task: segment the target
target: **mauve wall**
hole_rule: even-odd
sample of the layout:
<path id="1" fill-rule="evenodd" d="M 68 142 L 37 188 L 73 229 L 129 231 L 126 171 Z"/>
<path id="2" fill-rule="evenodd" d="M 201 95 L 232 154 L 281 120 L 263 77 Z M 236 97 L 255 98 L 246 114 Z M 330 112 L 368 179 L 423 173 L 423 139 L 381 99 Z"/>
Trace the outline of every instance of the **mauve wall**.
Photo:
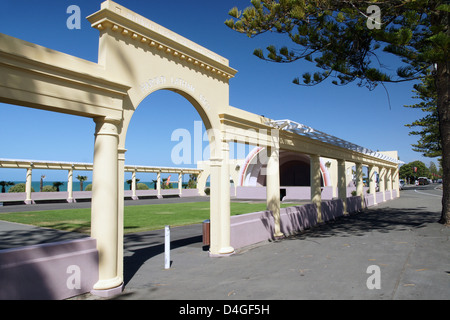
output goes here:
<path id="1" fill-rule="evenodd" d="M 36 203 L 40 202 L 51 201 L 57 201 L 55 200 L 63 201 L 67 200 L 68 196 L 68 191 L 62 191 L 60 192 L 32 192 L 31 197 L 32 201 Z M 5 203 L 16 204 L 19 202 L 24 202 L 26 198 L 26 192 L 22 192 L 20 193 L 0 193 L 0 203 Z M 73 197 L 76 201 L 87 200 L 91 199 L 92 193 L 91 191 L 73 191 Z M 157 190 L 150 189 L 148 190 L 136 190 L 136 195 L 139 197 L 157 197 Z M 182 189 L 181 197 L 199 196 L 198 189 Z M 175 196 L 179 195 L 179 189 L 161 189 L 161 196 Z M 128 198 L 132 197 L 132 190 L 124 190 L 124 197 Z M 232 193 L 234 195 L 234 189 Z M 265 192 L 264 195 L 265 198 Z"/>
<path id="2" fill-rule="evenodd" d="M 309 200 L 311 196 L 310 186 L 295 186 L 287 187 L 281 186 L 280 189 L 283 196 L 281 200 L 285 201 L 296 200 Z M 262 187 L 258 186 L 250 187 L 236 186 L 236 198 L 245 199 L 266 200 L 266 187 Z M 333 197 L 333 187 L 327 186 L 322 188 L 321 196 L 323 200 L 331 200 Z M 351 197 L 351 193 L 356 187 L 348 187 L 347 190 L 348 197 Z"/>
<path id="3" fill-rule="evenodd" d="M 91 291 L 98 279 L 98 253 L 95 239 L 87 237 L 75 240 L 44 244 L 4 250 L 0 250 L 0 300 L 34 300 L 65 299 Z"/>
<path id="4" fill-rule="evenodd" d="M 231 246 L 237 249 L 252 245 L 257 243 L 274 239 L 273 235 L 274 231 L 274 221 L 270 210 L 234 216 L 231 217 L 231 233 L 230 238 Z M 296 234 L 317 224 L 317 210 L 314 204 L 310 203 L 304 205 L 281 208 L 280 213 L 280 225 L 281 231 L 287 236 Z M 343 205 L 340 199 L 322 201 L 321 205 L 322 213 L 322 217 L 325 222 L 331 220 L 335 219 L 343 215 Z M 362 209 L 361 198 L 358 196 L 347 198 L 347 209 L 349 213 L 356 212 Z"/>

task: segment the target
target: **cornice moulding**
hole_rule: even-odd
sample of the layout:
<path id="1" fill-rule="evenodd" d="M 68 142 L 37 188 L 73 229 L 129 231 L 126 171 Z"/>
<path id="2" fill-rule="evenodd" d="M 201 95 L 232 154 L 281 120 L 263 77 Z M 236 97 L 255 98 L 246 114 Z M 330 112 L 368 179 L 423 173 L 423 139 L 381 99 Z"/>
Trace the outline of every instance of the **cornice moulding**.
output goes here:
<path id="1" fill-rule="evenodd" d="M 109 8 L 104 8 L 88 17 L 87 18 L 92 27 L 104 32 L 108 32 L 108 29 L 128 37 L 133 40 L 164 51 L 182 60 L 184 60 L 202 68 L 206 71 L 219 76 L 225 79 L 230 79 L 238 72 L 228 65 L 228 60 L 201 46 L 159 25 L 133 12 L 127 13 L 135 17 L 134 21 L 121 14 L 113 11 Z M 120 7 L 126 10 L 126 8 Z"/>

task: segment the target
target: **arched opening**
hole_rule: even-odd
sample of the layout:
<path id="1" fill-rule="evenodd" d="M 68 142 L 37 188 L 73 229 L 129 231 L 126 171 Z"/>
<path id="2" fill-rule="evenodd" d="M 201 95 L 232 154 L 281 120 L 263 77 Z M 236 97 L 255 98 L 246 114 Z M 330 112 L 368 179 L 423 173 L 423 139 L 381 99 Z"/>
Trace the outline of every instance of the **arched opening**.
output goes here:
<path id="1" fill-rule="evenodd" d="M 197 102 L 188 95 L 178 90 L 157 90 L 143 99 L 134 112 L 128 126 L 126 137 L 126 163 L 159 166 L 197 167 L 197 161 L 208 160 L 210 155 L 207 131 L 211 126 L 207 117 Z M 143 141 L 149 142 L 143 145 Z"/>
<path id="2" fill-rule="evenodd" d="M 296 160 L 292 160 L 287 162 L 280 166 L 280 186 L 310 186 L 310 167 L 309 163 L 306 163 L 302 161 Z"/>
<path id="3" fill-rule="evenodd" d="M 282 150 L 280 150 L 280 186 L 286 187 L 295 186 L 310 186 L 310 159 L 308 155 Z M 245 160 L 243 165 L 245 169 L 242 173 L 240 184 L 243 186 L 265 186 L 266 184 L 265 174 L 263 174 L 265 167 L 264 160 L 261 161 L 258 155 L 261 153 L 264 155 L 263 148 L 255 148 L 253 152 Z M 321 165 L 321 186 L 326 186 L 329 182 L 326 181 L 324 171 L 328 170 Z"/>

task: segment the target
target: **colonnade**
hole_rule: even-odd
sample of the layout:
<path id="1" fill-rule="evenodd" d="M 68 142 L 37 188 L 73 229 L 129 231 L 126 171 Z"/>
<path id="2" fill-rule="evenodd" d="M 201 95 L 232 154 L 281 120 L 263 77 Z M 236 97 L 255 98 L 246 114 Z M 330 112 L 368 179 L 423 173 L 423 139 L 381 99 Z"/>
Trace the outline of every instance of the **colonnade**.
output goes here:
<path id="1" fill-rule="evenodd" d="M 363 166 L 367 166 L 369 175 L 367 180 L 369 185 L 368 190 L 373 199 L 372 206 L 380 202 L 386 201 L 386 193 L 389 193 L 389 199 L 399 196 L 399 172 L 398 168 L 370 165 L 366 165 L 360 162 L 355 162 L 355 170 L 356 196 L 360 197 L 361 201 L 361 209 L 367 206 L 367 196 L 364 190 L 363 171 Z M 280 233 L 280 219 L 279 215 L 280 209 L 280 194 L 279 171 L 279 148 L 270 147 L 268 152 L 267 173 L 266 181 L 267 199 L 267 209 L 271 211 L 274 218 L 275 227 L 274 237 L 281 237 L 284 235 Z M 323 222 L 321 206 L 322 199 L 321 195 L 322 189 L 321 184 L 320 155 L 314 154 L 310 154 L 310 196 L 311 202 L 317 207 L 317 218 L 318 222 Z M 348 214 L 347 207 L 347 190 L 348 182 L 346 176 L 346 167 L 349 162 L 343 159 L 336 159 L 337 163 L 337 185 L 332 187 L 337 187 L 337 198 L 342 201 L 344 214 Z M 378 172 L 378 183 L 379 191 L 377 192 L 377 185 L 376 172 Z M 381 200 L 377 200 L 377 193 L 381 196 Z"/>
<path id="2" fill-rule="evenodd" d="M 349 183 L 346 171 L 349 166 L 355 165 L 355 179 L 356 194 L 360 199 L 361 208 L 368 206 L 368 198 L 371 197 L 371 205 L 375 205 L 379 202 L 386 201 L 386 191 L 389 195 L 389 199 L 393 199 L 395 190 L 395 196 L 399 197 L 399 187 L 398 166 L 392 167 L 355 162 L 342 159 L 334 159 L 337 163 L 337 175 L 336 184 L 332 187 L 337 189 L 337 198 L 342 201 L 344 215 L 348 214 L 347 207 L 348 189 Z M 229 251 L 229 235 L 229 207 L 230 197 L 229 193 L 230 187 L 229 181 L 230 173 L 230 167 L 226 161 L 236 161 L 228 158 L 228 142 L 224 140 L 222 151 L 223 159 L 212 159 L 210 163 L 211 181 L 219 179 L 220 183 L 216 185 L 212 184 L 211 193 L 211 238 L 211 251 L 213 255 L 221 253 L 222 248 L 228 248 L 224 251 Z M 280 145 L 275 143 L 271 146 L 266 146 L 267 155 L 265 171 L 266 179 L 266 200 L 267 210 L 271 211 L 274 219 L 274 237 L 279 238 L 285 236 L 281 233 L 280 218 L 280 207 L 281 203 L 280 192 Z M 322 223 L 322 175 L 320 163 L 321 154 L 309 154 L 310 160 L 310 199 L 317 209 L 317 221 Z M 365 191 L 363 177 L 363 166 L 368 167 L 368 195 Z M 396 157 L 396 152 L 390 156 Z M 376 174 L 378 172 L 378 182 Z"/>
<path id="3" fill-rule="evenodd" d="M 65 170 L 68 172 L 67 177 L 67 194 L 65 200 L 69 203 L 76 202 L 77 197 L 89 197 L 87 196 L 74 195 L 73 180 L 74 171 L 93 171 L 93 164 L 85 163 L 80 163 L 60 162 L 54 161 L 50 162 L 46 161 L 7 159 L 0 159 L 0 168 L 11 169 L 26 169 L 25 188 L 25 204 L 33 204 L 34 200 L 32 196 L 32 176 L 34 170 Z M 132 176 L 131 183 L 131 198 L 135 200 L 139 199 L 136 192 L 137 188 L 137 182 L 136 173 L 156 173 L 157 177 L 156 188 L 156 194 L 151 194 L 160 199 L 163 195 L 161 191 L 161 173 L 172 173 L 177 174 L 177 193 L 180 197 L 182 193 L 183 174 L 195 174 L 199 176 L 203 173 L 201 169 L 185 168 L 178 168 L 129 165 L 124 165 L 124 172 L 131 172 Z M 3 198 L 0 193 L 0 201 L 9 201 L 6 194 Z M 39 198 L 39 200 L 46 200 L 46 198 Z M 62 197 L 56 197 L 54 198 L 62 199 Z M 171 192 L 171 195 L 176 194 Z"/>

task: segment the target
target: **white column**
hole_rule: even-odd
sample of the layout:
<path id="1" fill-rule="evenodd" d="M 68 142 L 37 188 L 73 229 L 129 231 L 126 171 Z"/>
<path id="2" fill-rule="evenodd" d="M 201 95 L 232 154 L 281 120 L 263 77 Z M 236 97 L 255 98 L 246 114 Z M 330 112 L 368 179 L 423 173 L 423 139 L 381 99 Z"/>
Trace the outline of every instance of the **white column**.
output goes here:
<path id="1" fill-rule="evenodd" d="M 338 166 L 338 198 L 342 200 L 343 206 L 343 214 L 348 214 L 347 207 L 347 190 L 346 171 L 345 160 L 339 159 L 337 160 Z"/>
<path id="2" fill-rule="evenodd" d="M 279 147 L 267 147 L 267 155 L 266 180 L 266 195 L 267 209 L 272 212 L 274 220 L 274 237 L 277 238 L 283 237 L 285 235 L 281 232 L 280 217 L 280 187 L 279 164 Z"/>
<path id="3" fill-rule="evenodd" d="M 26 178 L 26 182 L 25 189 L 26 195 L 25 204 L 32 204 L 33 202 L 31 197 L 32 187 L 32 163 L 27 169 Z"/>
<path id="4" fill-rule="evenodd" d="M 393 197 L 392 190 L 392 170 L 390 167 L 387 171 L 387 175 L 386 179 L 387 183 L 387 191 L 388 191 L 390 195 L 390 199 L 391 201 Z"/>
<path id="5" fill-rule="evenodd" d="M 363 167 L 362 163 L 356 163 L 356 195 L 360 197 L 361 201 L 361 208 L 365 208 L 364 192 L 363 173 Z"/>
<path id="6" fill-rule="evenodd" d="M 399 168 L 398 165 L 394 172 L 392 177 L 393 181 L 393 189 L 397 190 L 396 191 L 396 197 L 400 197 L 399 180 Z"/>
<path id="7" fill-rule="evenodd" d="M 229 160 L 229 144 L 227 141 L 223 141 L 221 146 L 222 148 L 222 158 L 223 156 L 222 164 L 220 170 L 221 173 L 220 178 L 220 222 L 221 226 L 220 239 L 220 248 L 219 253 L 223 255 L 230 254 L 234 252 L 234 248 L 231 247 L 230 236 L 231 229 L 230 212 L 230 183 Z"/>
<path id="8" fill-rule="evenodd" d="M 317 219 L 318 223 L 323 222 L 321 210 L 321 182 L 320 163 L 320 159 L 319 155 L 310 155 L 310 170 L 311 192 L 311 199 L 312 203 L 316 205 L 317 211 Z"/>
<path id="9" fill-rule="evenodd" d="M 210 161 L 210 221 L 210 246 L 209 251 L 211 256 L 219 255 L 220 247 L 220 234 L 221 230 L 220 225 L 220 181 L 221 159 L 215 159 L 211 158 Z"/>
<path id="10" fill-rule="evenodd" d="M 376 187 L 375 166 L 371 165 L 370 167 L 369 165 L 369 178 L 368 176 L 369 184 L 369 191 L 371 195 L 373 195 L 374 206 L 375 205 L 377 204 L 376 193 Z"/>
<path id="11" fill-rule="evenodd" d="M 183 176 L 183 172 L 181 171 L 178 175 L 178 186 L 179 196 L 183 195 L 182 194 L 182 184 Z"/>
<path id="12" fill-rule="evenodd" d="M 67 187 L 68 195 L 67 202 L 71 203 L 74 202 L 73 195 L 73 169 L 69 169 L 68 172 L 68 180 Z"/>
<path id="13" fill-rule="evenodd" d="M 206 181 L 209 175 L 209 165 L 205 167 L 208 168 L 208 173 L 207 175 L 204 171 L 200 172 L 197 178 L 197 188 L 199 195 L 205 195 Z"/>
<path id="14" fill-rule="evenodd" d="M 385 194 L 385 184 L 386 186 L 385 179 L 386 170 L 384 167 L 380 167 L 379 180 L 379 190 L 382 194 L 382 200 L 383 202 L 386 201 Z"/>
<path id="15" fill-rule="evenodd" d="M 161 173 L 159 170 L 157 173 L 157 198 L 161 198 Z"/>
<path id="16" fill-rule="evenodd" d="M 118 191 L 118 208 L 117 210 L 118 214 L 117 222 L 118 220 L 117 233 L 117 275 L 123 279 L 124 270 L 123 265 L 124 256 L 123 258 L 123 253 L 124 229 L 124 194 L 125 172 L 125 155 L 126 149 L 118 148 L 118 183 L 117 187 Z"/>
<path id="17" fill-rule="evenodd" d="M 136 194 L 136 170 L 133 170 L 132 173 L 132 181 L 131 185 L 132 191 L 132 198 L 133 200 L 137 200 L 138 198 Z"/>
<path id="18" fill-rule="evenodd" d="M 119 287 L 123 282 L 123 278 L 118 272 L 118 203 L 119 186 L 118 171 L 118 122 L 103 118 L 95 118 L 96 126 L 93 167 L 92 190 L 91 225 L 91 236 L 96 239 L 99 253 L 99 280 L 94 286 L 94 291 L 113 289 Z"/>

